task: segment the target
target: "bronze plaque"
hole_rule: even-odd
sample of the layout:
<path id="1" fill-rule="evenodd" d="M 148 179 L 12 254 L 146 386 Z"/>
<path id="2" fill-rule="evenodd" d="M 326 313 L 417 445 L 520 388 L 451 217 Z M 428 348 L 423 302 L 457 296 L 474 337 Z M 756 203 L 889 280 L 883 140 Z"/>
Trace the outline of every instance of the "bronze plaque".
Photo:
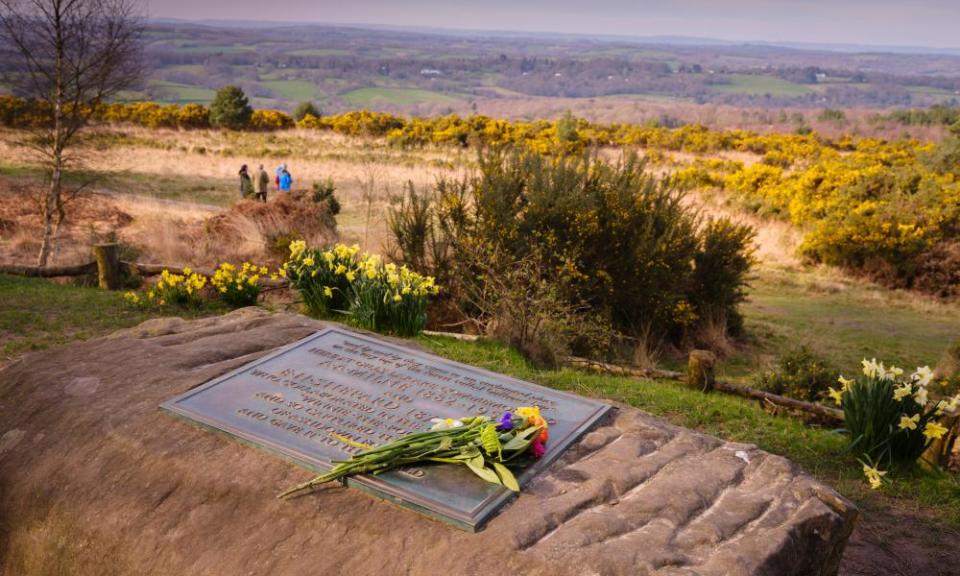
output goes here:
<path id="1" fill-rule="evenodd" d="M 405 434 L 429 429 L 431 418 L 458 417 L 483 414 L 494 418 L 518 406 L 539 406 L 551 429 L 545 455 L 518 475 L 521 485 L 543 470 L 611 408 L 606 404 L 554 390 L 434 356 L 340 328 L 328 328 L 163 403 L 160 407 L 195 423 L 208 427 L 289 459 L 320 473 L 329 469 L 333 459 L 344 459 L 359 450 L 332 437 L 332 432 L 368 445 L 379 445 Z M 486 483 L 459 466 L 438 464 L 400 470 L 374 476 L 356 476 L 347 484 L 471 531 L 479 529 L 513 494 L 505 488 Z"/>

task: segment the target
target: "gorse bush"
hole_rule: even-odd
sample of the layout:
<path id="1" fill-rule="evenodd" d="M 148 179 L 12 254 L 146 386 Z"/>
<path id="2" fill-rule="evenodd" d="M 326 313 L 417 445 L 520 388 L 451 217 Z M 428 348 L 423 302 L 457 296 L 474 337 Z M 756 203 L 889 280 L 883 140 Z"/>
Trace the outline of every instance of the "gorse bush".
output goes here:
<path id="1" fill-rule="evenodd" d="M 779 395 L 783 395 L 805 401 L 814 402 L 827 398 L 830 387 L 836 383 L 839 376 L 839 370 L 821 356 L 816 354 L 805 346 L 801 346 L 788 351 L 778 359 L 777 368 L 773 371 L 762 375 L 758 380 L 758 387 Z"/>
<path id="2" fill-rule="evenodd" d="M 928 367 L 919 368 L 907 377 L 902 369 L 892 366 L 888 368 L 874 360 L 863 360 L 863 375 L 855 380 L 840 378 L 841 389 L 829 389 L 829 394 L 844 411 L 844 426 L 850 440 L 850 448 L 863 461 L 865 474 L 874 488 L 880 487 L 886 471 L 880 469 L 914 462 L 921 456 L 933 440 L 942 438 L 949 430 L 940 421 L 944 414 L 957 411 L 960 406 L 960 394 L 948 400 L 932 400 L 928 387 L 934 376 Z"/>
<path id="3" fill-rule="evenodd" d="M 310 314 L 319 317 L 333 317 L 344 314 L 348 321 L 361 328 L 404 336 L 413 336 L 422 331 L 426 323 L 427 298 L 438 293 L 439 289 L 432 278 L 413 272 L 407 268 L 384 262 L 379 256 L 360 253 L 358 246 L 337 245 L 329 249 L 310 249 L 301 240 L 290 243 L 290 257 L 280 271 L 300 293 Z"/>
<path id="4" fill-rule="evenodd" d="M 406 201 L 395 207 L 390 219 L 393 240 L 402 262 L 444 278 L 450 297 L 458 299 L 467 318 L 489 315 L 471 294 L 483 292 L 486 276 L 509 277 L 508 271 L 531 259 L 539 263 L 536 273 L 566 307 L 597 320 L 625 336 L 653 335 L 651 342 L 680 343 L 708 317 L 724 316 L 739 324 L 737 308 L 749 266 L 750 229 L 730 223 L 707 224 L 682 202 L 682 195 L 669 183 L 646 173 L 644 163 L 631 154 L 614 164 L 586 157 L 550 157 L 522 151 L 499 151 L 480 155 L 478 174 L 462 181 L 441 180 L 431 196 L 409 190 Z M 698 262 L 702 274 L 717 273 L 713 290 L 697 271 Z"/>

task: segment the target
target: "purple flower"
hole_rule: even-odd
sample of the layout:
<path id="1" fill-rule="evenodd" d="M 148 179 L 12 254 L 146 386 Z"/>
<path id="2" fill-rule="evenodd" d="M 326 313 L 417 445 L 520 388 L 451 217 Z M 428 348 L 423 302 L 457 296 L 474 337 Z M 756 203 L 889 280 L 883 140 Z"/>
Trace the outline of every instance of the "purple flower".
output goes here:
<path id="1" fill-rule="evenodd" d="M 508 411 L 503 414 L 498 422 L 497 427 L 499 431 L 508 431 L 512 429 L 513 425 L 512 421 L 513 417 L 512 413 Z"/>
<path id="2" fill-rule="evenodd" d="M 541 443 L 539 439 L 534 439 L 530 446 L 531 453 L 534 457 L 539 459 L 544 455 L 545 451 L 545 446 Z"/>

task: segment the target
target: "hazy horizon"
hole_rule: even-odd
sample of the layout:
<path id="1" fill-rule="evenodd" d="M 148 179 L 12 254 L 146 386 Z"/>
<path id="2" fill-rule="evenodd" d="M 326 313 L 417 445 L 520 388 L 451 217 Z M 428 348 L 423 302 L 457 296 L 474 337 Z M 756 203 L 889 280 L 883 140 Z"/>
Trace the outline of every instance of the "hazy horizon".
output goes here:
<path id="1" fill-rule="evenodd" d="M 201 3 L 185 0 L 147 0 L 149 17 L 194 20 L 234 20 L 251 22 L 413 27 L 484 31 L 632 36 L 683 36 L 742 42 L 804 43 L 951 49 L 960 49 L 955 29 L 960 22 L 959 11 L 949 0 L 920 0 L 907 6 L 891 0 L 839 0 L 832 2 L 824 0 L 730 0 L 721 4 L 707 0 L 685 0 L 642 2 L 623 0 L 593 0 L 587 12 L 572 0 L 529 0 L 525 3 L 489 0 L 481 7 L 461 0 L 422 0 L 415 2 L 377 0 L 349 3 L 312 2 L 308 0 L 276 0 L 268 5 L 252 0 L 211 0 Z"/>

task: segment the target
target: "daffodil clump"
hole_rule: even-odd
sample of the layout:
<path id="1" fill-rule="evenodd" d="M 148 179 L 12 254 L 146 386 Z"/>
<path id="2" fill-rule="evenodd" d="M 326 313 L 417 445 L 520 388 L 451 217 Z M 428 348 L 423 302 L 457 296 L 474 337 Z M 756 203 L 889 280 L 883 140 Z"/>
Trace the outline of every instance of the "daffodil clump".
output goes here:
<path id="1" fill-rule="evenodd" d="M 208 277 L 197 273 L 186 267 L 181 275 L 172 273 L 167 270 L 162 271 L 160 280 L 152 287 L 147 289 L 140 293 L 130 292 L 125 293 L 125 299 L 135 305 L 145 308 L 168 305 L 191 306 L 197 306 L 202 302 L 203 292 L 208 283 Z"/>
<path id="2" fill-rule="evenodd" d="M 330 249 L 318 249 L 308 248 L 303 240 L 290 242 L 290 256 L 278 273 L 287 278 L 291 285 L 299 291 L 308 313 L 316 317 L 329 317 L 338 312 L 345 312 L 349 309 L 352 283 L 356 281 L 359 273 L 359 262 L 362 256 L 358 245 L 349 246 L 338 244 Z"/>
<path id="3" fill-rule="evenodd" d="M 484 481 L 503 486 L 516 493 L 521 489 L 511 468 L 520 469 L 531 460 L 541 458 L 546 450 L 545 445 L 549 436 L 547 423 L 541 415 L 538 407 L 521 407 L 505 413 L 495 420 L 487 416 L 476 416 L 460 418 L 433 418 L 431 430 L 410 434 L 378 447 L 361 444 L 338 434 L 331 435 L 348 445 L 364 449 L 347 460 L 334 461 L 335 465 L 330 471 L 280 494 L 281 498 L 312 490 L 322 484 L 357 474 L 378 474 L 407 465 L 438 463 L 464 466 Z"/>
<path id="4" fill-rule="evenodd" d="M 246 261 L 239 267 L 225 262 L 221 264 L 210 279 L 210 283 L 222 301 L 233 307 L 240 307 L 256 305 L 261 289 L 259 280 L 269 274 L 269 270 L 262 266 L 258 267 Z"/>
<path id="5" fill-rule="evenodd" d="M 829 388 L 830 397 L 844 410 L 845 426 L 853 450 L 861 459 L 864 473 L 872 488 L 880 488 L 886 471 L 879 468 L 914 462 L 920 457 L 933 441 L 942 438 L 949 430 L 942 422 L 943 416 L 960 411 L 960 394 L 948 399 L 932 400 L 929 388 L 934 376 L 929 367 L 920 367 L 907 376 L 903 369 L 893 366 L 887 367 L 880 361 L 864 359 L 862 377 L 855 379 L 839 378 L 839 389 Z"/>
<path id="6" fill-rule="evenodd" d="M 358 246 L 337 245 L 328 249 L 309 249 L 302 240 L 290 243 L 290 257 L 280 271 L 300 293 L 309 314 L 319 317 L 329 317 L 338 313 L 348 315 L 352 323 L 362 328 L 405 336 L 417 335 L 426 324 L 427 297 L 437 294 L 439 290 L 432 277 L 423 276 L 406 268 L 384 262 L 380 256 L 361 253 Z"/>
<path id="7" fill-rule="evenodd" d="M 385 263 L 377 256 L 367 256 L 361 263 L 361 271 L 354 285 L 351 306 L 353 322 L 359 327 L 375 331 L 392 333 L 402 336 L 412 336 L 421 332 L 426 325 L 427 317 L 426 309 L 428 296 L 437 294 L 439 290 L 432 277 L 423 276 L 404 267 L 398 267 L 392 263 Z"/>

